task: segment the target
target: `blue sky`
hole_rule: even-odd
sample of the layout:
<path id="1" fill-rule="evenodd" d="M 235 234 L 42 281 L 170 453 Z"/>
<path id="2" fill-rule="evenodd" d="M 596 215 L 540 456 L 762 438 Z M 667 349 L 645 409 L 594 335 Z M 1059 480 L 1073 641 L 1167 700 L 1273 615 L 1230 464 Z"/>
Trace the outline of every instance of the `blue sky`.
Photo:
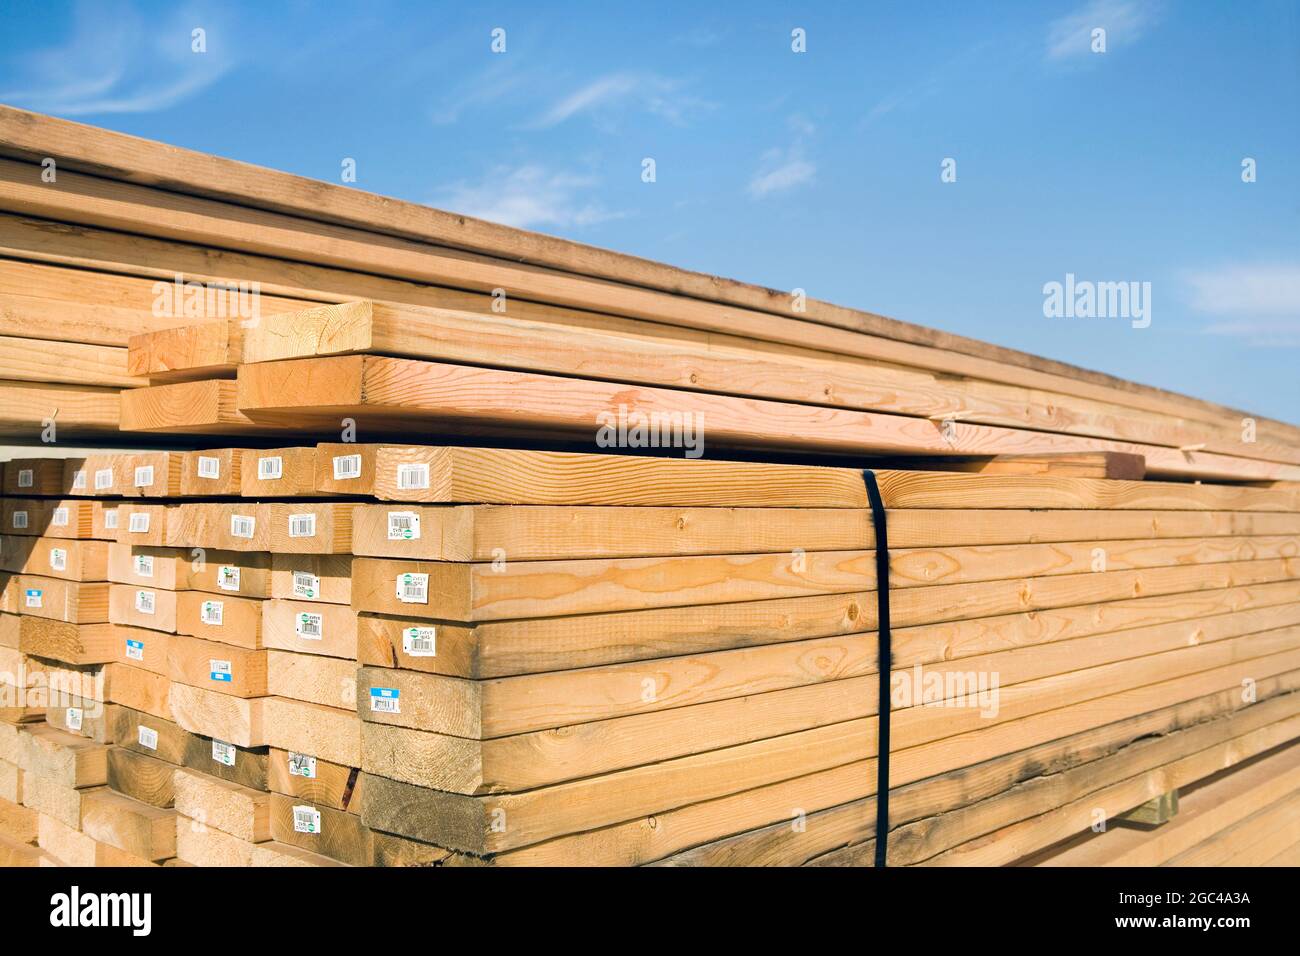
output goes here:
<path id="1" fill-rule="evenodd" d="M 1300 2 L 1071 2 L 743 4 L 659 3 L 8 3 L 0 13 L 0 101 L 336 182 L 345 156 L 357 160 L 357 187 L 502 221 L 692 268 L 780 288 L 952 331 L 1293 421 L 1300 421 Z M 1045 318 L 1043 286 L 1068 274 L 1094 282 L 1151 282 L 1150 327 L 1137 329 L 1126 319 Z M 207 53 L 191 53 L 193 28 L 206 30 Z M 806 30 L 806 53 L 790 50 L 794 28 Z M 940 182 L 944 159 L 956 160 L 956 182 Z M 654 158 L 656 182 L 642 182 L 642 160 Z M 490 49 L 494 28 L 505 29 L 505 53 Z M 1105 53 L 1091 51 L 1096 26 L 1106 30 Z M 1244 158 L 1255 160 L 1256 182 L 1241 181 Z"/>

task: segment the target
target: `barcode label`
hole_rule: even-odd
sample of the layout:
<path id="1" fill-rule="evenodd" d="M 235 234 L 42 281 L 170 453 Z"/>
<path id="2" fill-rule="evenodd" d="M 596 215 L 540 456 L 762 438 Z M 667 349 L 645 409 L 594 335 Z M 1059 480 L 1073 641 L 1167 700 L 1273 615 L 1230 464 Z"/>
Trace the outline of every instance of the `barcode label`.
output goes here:
<path id="1" fill-rule="evenodd" d="M 103 512 L 104 526 L 106 530 L 115 530 L 118 526 L 118 508 L 105 508 Z"/>
<path id="2" fill-rule="evenodd" d="M 228 767 L 234 767 L 236 759 L 236 747 L 232 744 L 221 741 L 214 738 L 212 742 L 212 759 L 216 762 Z"/>
<path id="3" fill-rule="evenodd" d="M 429 485 L 429 465 L 425 463 L 402 463 L 397 466 L 397 484 L 399 489 L 427 489 Z"/>
<path id="4" fill-rule="evenodd" d="M 148 533 L 150 526 L 150 514 L 146 512 L 134 512 L 129 515 L 128 529 L 129 533 Z"/>
<path id="5" fill-rule="evenodd" d="M 157 750 L 158 740 L 158 731 L 139 724 L 137 737 L 139 745 L 151 750 Z"/>
<path id="6" fill-rule="evenodd" d="M 154 574 L 154 556 L 150 555 L 134 555 L 135 573 L 140 576 L 153 578 Z"/>
<path id="7" fill-rule="evenodd" d="M 29 608 L 43 608 L 43 591 L 40 589 L 25 589 L 25 606 Z"/>
<path id="8" fill-rule="evenodd" d="M 320 830 L 321 816 L 319 811 L 309 806 L 296 806 L 292 807 L 294 830 L 297 832 L 318 834 Z"/>
<path id="9" fill-rule="evenodd" d="M 278 456 L 262 458 L 258 459 L 258 476 L 259 480 L 277 480 L 282 478 L 283 474 L 283 462 L 282 458 Z"/>
<path id="10" fill-rule="evenodd" d="M 151 465 L 136 467 L 134 471 L 134 485 L 137 487 L 151 487 L 154 483 L 154 467 Z"/>
<path id="11" fill-rule="evenodd" d="M 319 640 L 323 638 L 323 615 L 319 613 L 304 612 L 296 615 L 295 626 L 296 634 L 302 638 Z"/>
<path id="12" fill-rule="evenodd" d="M 58 507 L 53 510 L 51 521 L 51 525 L 57 527 L 66 527 L 69 522 L 69 509 L 66 507 Z"/>
<path id="13" fill-rule="evenodd" d="M 249 539 L 253 538 L 254 534 L 256 521 L 254 516 L 232 515 L 230 525 L 230 534 L 234 537 Z"/>
<path id="14" fill-rule="evenodd" d="M 14 511 L 12 514 L 12 527 L 15 529 L 26 529 L 28 526 L 28 514 L 26 510 Z"/>
<path id="15" fill-rule="evenodd" d="M 371 712 L 391 713 L 395 714 L 400 713 L 400 691 L 395 688 L 371 687 L 370 692 Z"/>
<path id="16" fill-rule="evenodd" d="M 310 572 L 293 571 L 293 596 L 297 598 L 314 599 L 319 594 L 320 588 L 319 578 Z"/>
<path id="17" fill-rule="evenodd" d="M 34 482 L 34 473 L 32 469 L 21 469 L 18 473 L 18 477 L 17 484 L 19 488 L 29 488 L 33 486 Z"/>
<path id="18" fill-rule="evenodd" d="M 388 540 L 411 540 L 420 538 L 420 519 L 417 512 L 388 512 Z"/>
<path id="19" fill-rule="evenodd" d="M 291 752 L 288 755 L 288 763 L 290 775 L 313 779 L 317 777 L 317 761 L 315 756 Z"/>
<path id="20" fill-rule="evenodd" d="M 335 480 L 346 480 L 359 478 L 362 470 L 362 460 L 359 454 L 335 457 L 332 461 L 333 465 L 333 476 Z"/>
<path id="21" fill-rule="evenodd" d="M 229 683 L 233 680 L 232 666 L 232 662 L 228 660 L 224 660 L 210 659 L 210 679 L 217 682 Z"/>
<path id="22" fill-rule="evenodd" d="M 428 604 L 428 574 L 409 573 L 398 576 L 396 580 L 396 596 L 402 603 L 409 603 Z"/>
<path id="23" fill-rule="evenodd" d="M 201 623 L 213 626 L 222 626 L 223 622 L 224 608 L 224 603 L 220 601 L 205 601 L 201 606 Z"/>
<path id="24" fill-rule="evenodd" d="M 155 614 L 156 597 L 155 592 L 147 590 L 137 590 L 135 598 L 135 607 L 138 612 L 151 615 Z"/>
<path id="25" fill-rule="evenodd" d="M 288 532 L 290 537 L 314 537 L 316 532 L 316 515 L 312 513 L 290 515 L 288 521 Z"/>
<path id="26" fill-rule="evenodd" d="M 144 651 L 144 643 L 141 641 L 127 639 L 125 643 L 125 656 L 129 659 L 139 661 L 143 661 Z"/>
<path id="27" fill-rule="evenodd" d="M 84 489 L 86 486 L 86 474 L 84 469 L 79 469 L 74 474 L 72 489 L 77 490 Z"/>
<path id="28" fill-rule="evenodd" d="M 81 730 L 83 726 L 83 712 L 81 708 L 70 707 L 66 709 L 65 720 L 65 724 L 69 730 Z"/>
<path id="29" fill-rule="evenodd" d="M 102 469 L 96 469 L 94 477 L 94 488 L 97 490 L 106 490 L 112 488 L 114 481 L 114 473 L 112 468 L 106 468 Z"/>
<path id="30" fill-rule="evenodd" d="M 436 630 L 433 626 L 426 627 L 412 627 L 406 628 L 402 631 L 404 652 L 410 656 L 436 656 Z"/>
<path id="31" fill-rule="evenodd" d="M 56 548 L 52 548 L 50 552 L 49 559 L 51 570 L 56 571 L 64 571 L 67 567 L 67 559 L 68 553 L 66 549 Z"/>
<path id="32" fill-rule="evenodd" d="M 240 576 L 241 568 L 234 566 L 219 566 L 217 570 L 217 584 L 220 589 L 230 591 L 238 592 L 240 589 Z"/>
<path id="33" fill-rule="evenodd" d="M 209 479 L 218 479 L 220 476 L 220 459 L 216 457 L 206 456 L 198 456 L 198 477 Z"/>

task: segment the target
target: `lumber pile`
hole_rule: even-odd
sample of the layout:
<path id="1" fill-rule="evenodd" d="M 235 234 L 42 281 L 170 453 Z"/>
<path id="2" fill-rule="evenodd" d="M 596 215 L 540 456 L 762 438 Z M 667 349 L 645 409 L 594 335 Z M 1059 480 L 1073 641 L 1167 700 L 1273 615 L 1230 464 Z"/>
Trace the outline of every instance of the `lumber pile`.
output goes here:
<path id="1" fill-rule="evenodd" d="M 262 436 L 282 430 L 338 433 L 344 411 L 360 428 L 403 435 L 415 422 L 435 424 L 441 433 L 591 441 L 601 413 L 620 421 L 656 414 L 707 425 L 710 446 L 863 456 L 1141 455 L 1152 476 L 1261 481 L 1300 479 L 1300 428 L 874 315 L 651 263 L 7 108 L 0 108 L 0 354 L 7 379 L 0 386 L 0 428 L 35 441 L 53 420 L 63 434 L 119 435 L 118 426 L 134 433 Z M 128 353 L 131 336 L 151 334 L 149 342 Z M 57 174 L 51 182 L 43 158 L 56 157 Z M 122 389 L 121 409 L 107 398 Z"/>
<path id="2" fill-rule="evenodd" d="M 81 497 L 5 498 L 4 556 L 22 597 L 5 621 L 27 675 L 105 675 L 100 701 L 10 715 L 26 799 L 9 802 L 60 823 L 27 855 L 93 859 L 92 844 L 168 815 L 176 860 L 193 865 L 865 863 L 874 854 L 878 662 L 874 533 L 861 474 L 852 469 L 439 446 L 329 443 L 270 449 L 224 448 L 114 456 L 115 483 Z M 1300 735 L 1300 490 L 1044 476 L 878 471 L 889 520 L 893 623 L 890 864 L 1014 864 L 1158 797 L 1260 757 L 1271 761 Z M 97 753 L 100 770 L 42 781 L 45 765 L 27 755 L 37 738 Z M 1234 826 L 1293 792 L 1284 775 L 1225 824 Z M 69 487 L 103 462 L 43 460 Z M 56 527 L 49 514 L 80 505 L 84 517 Z"/>
<path id="3" fill-rule="evenodd" d="M 870 865 L 879 850 L 890 865 L 1285 863 L 1294 860 L 1300 709 L 1300 428 L 893 320 L 691 273 L 0 107 L 0 434 L 35 445 L 92 437 L 106 452 L 5 462 L 0 506 L 0 857 L 6 864 L 144 866 Z M 888 521 L 888 580 L 878 579 L 877 532 L 860 465 L 874 468 Z M 882 590 L 892 616 L 891 670 L 880 674 Z M 887 761 L 889 833 L 877 833 L 877 773 Z"/>

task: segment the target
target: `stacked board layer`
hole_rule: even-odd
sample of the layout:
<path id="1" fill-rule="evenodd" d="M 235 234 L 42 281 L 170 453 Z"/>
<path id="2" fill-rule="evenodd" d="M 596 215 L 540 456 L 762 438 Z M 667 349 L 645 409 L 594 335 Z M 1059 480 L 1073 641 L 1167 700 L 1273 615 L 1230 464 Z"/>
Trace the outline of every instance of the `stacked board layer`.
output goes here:
<path id="1" fill-rule="evenodd" d="M 851 456 L 977 456 L 1106 453 L 1140 455 L 1153 476 L 1238 481 L 1300 480 L 1300 428 L 1042 359 L 810 299 L 718 279 L 16 110 L 0 107 L 0 428 L 29 442 L 71 436 L 123 437 L 119 430 L 199 436 L 337 431 L 344 416 L 372 434 L 435 427 L 441 433 L 580 442 L 591 448 L 604 415 L 622 421 L 657 414 L 702 430 L 709 447 Z M 198 325 L 207 330 L 172 342 L 161 336 L 133 358 L 126 351 L 132 335 Z"/>
<path id="2" fill-rule="evenodd" d="M 861 473 L 851 469 L 440 446 L 339 443 L 266 449 L 227 448 L 10 462 L 5 469 L 3 630 L 12 699 L 42 704 L 5 710 L 7 854 L 16 861 L 218 865 L 863 864 L 874 857 L 878 718 L 876 538 Z M 1165 841 L 1171 863 L 1210 840 L 1227 859 L 1293 846 L 1294 756 L 1300 747 L 1300 491 L 1091 478 L 878 471 L 888 515 L 892 639 L 889 864 L 1008 864 L 1158 853 L 1119 819 L 1180 788 L 1192 810 L 1208 801 L 1216 812 Z M 1057 846 L 1091 832 L 1099 817 L 1114 824 L 1095 841 Z M 1228 788 L 1236 815 L 1203 795 Z"/>

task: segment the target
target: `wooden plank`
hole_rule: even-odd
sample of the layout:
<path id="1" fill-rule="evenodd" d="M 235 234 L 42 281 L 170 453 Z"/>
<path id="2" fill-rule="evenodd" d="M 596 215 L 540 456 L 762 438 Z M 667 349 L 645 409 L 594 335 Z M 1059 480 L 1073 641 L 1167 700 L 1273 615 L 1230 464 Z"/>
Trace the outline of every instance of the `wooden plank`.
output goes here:
<path id="1" fill-rule="evenodd" d="M 211 737 L 247 748 L 263 747 L 269 743 L 264 730 L 263 709 L 267 698 L 243 699 L 179 683 L 172 682 L 170 689 L 170 706 L 179 727 L 192 733 Z"/>
<path id="2" fill-rule="evenodd" d="M 77 624 L 108 623 L 109 585 L 105 582 L 76 582 L 25 574 L 17 577 L 24 598 L 22 613 L 54 620 Z"/>
<path id="3" fill-rule="evenodd" d="M 0 549 L 3 553 L 5 569 L 17 573 L 27 573 L 80 581 L 102 581 L 107 579 L 111 543 L 106 541 L 14 536 L 8 536 L 0 540 Z"/>
<path id="4" fill-rule="evenodd" d="M 296 502 L 269 505 L 270 535 L 270 550 L 278 554 L 350 554 L 352 550 L 353 505 L 349 503 L 323 502 Z"/>
<path id="5" fill-rule="evenodd" d="M 256 791 L 266 791 L 268 787 L 268 748 L 246 748 L 204 736 L 191 735 L 183 762 L 186 768 Z"/>
<path id="6" fill-rule="evenodd" d="M 0 379 L 0 435 L 33 443 L 48 437 L 50 425 L 54 425 L 61 440 L 118 437 L 121 420 L 119 390 L 115 388 L 83 385 L 38 383 Z"/>
<path id="7" fill-rule="evenodd" d="M 76 665 L 102 664 L 117 659 L 118 642 L 112 624 L 73 624 L 24 615 L 20 627 L 20 650 L 24 653 Z"/>
<path id="8" fill-rule="evenodd" d="M 182 591 L 177 593 L 177 633 L 252 651 L 262 649 L 261 637 L 262 599 L 217 596 L 206 592 Z"/>
<path id="9" fill-rule="evenodd" d="M 354 660 L 277 650 L 264 651 L 266 666 L 266 681 L 265 692 L 278 697 L 318 704 L 328 707 L 346 707 L 356 704 L 357 668 Z"/>
<path id="10" fill-rule="evenodd" d="M 178 634 L 172 636 L 168 643 L 168 675 L 172 681 L 242 698 L 262 697 L 268 693 L 268 669 L 267 652 Z"/>
<path id="11" fill-rule="evenodd" d="M 1082 452 L 1071 454 L 1049 455 L 1012 455 L 975 458 L 960 458 L 934 457 L 890 461 L 894 468 L 1010 475 L 1053 475 L 1063 477 L 1100 478 L 1122 480 L 1142 480 L 1145 476 L 1145 458 L 1139 455 L 1114 452 Z"/>
<path id="12" fill-rule="evenodd" d="M 263 602 L 262 637 L 264 647 L 304 654 L 319 654 L 355 662 L 358 654 L 358 614 L 351 606 L 310 601 L 277 600 Z"/>
<path id="13" fill-rule="evenodd" d="M 386 357 L 349 356 L 246 365 L 238 370 L 238 411 L 263 426 L 336 428 L 342 415 L 361 426 L 388 432 L 420 421 L 517 429 L 524 433 L 584 436 L 613 445 L 628 428 L 662 420 L 669 432 L 663 441 L 695 458 L 703 451 L 702 421 L 708 423 L 708 442 L 726 445 L 849 454 L 953 454 L 990 455 L 1112 451 L 1143 455 L 1149 474 L 1233 480 L 1296 480 L 1300 467 L 1139 443 L 1077 437 L 961 422 L 941 430 L 928 420 L 633 385 Z M 152 431 L 159 427 L 145 418 L 132 417 L 130 401 L 141 389 L 123 394 L 123 428 Z M 522 392 L 531 396 L 526 409 L 517 400 Z"/>
<path id="14" fill-rule="evenodd" d="M 241 495 L 252 498 L 270 498 L 306 496 L 315 495 L 316 449 L 313 445 L 261 450 L 244 450 L 241 472 Z"/>
<path id="15" fill-rule="evenodd" d="M 351 582 L 353 559 L 350 555 L 312 554 L 297 554 L 293 555 L 271 554 L 271 596 L 277 599 L 319 602 L 348 605 L 352 599 Z"/>
<path id="16" fill-rule="evenodd" d="M 142 387 L 121 391 L 117 411 L 121 432 L 147 431 L 151 432 L 200 435 L 207 437 L 222 435 L 256 436 L 277 434 L 278 429 L 259 427 L 238 410 L 236 382 L 228 380 L 205 379 L 196 381 Z"/>
<path id="17" fill-rule="evenodd" d="M 113 747 L 109 750 L 107 781 L 112 790 L 147 805 L 162 808 L 171 808 L 174 804 L 174 779 L 177 765 L 122 747 Z"/>
<path id="18" fill-rule="evenodd" d="M 154 383 L 182 382 L 198 379 L 233 378 L 236 367 L 242 360 L 242 342 L 243 324 L 238 320 L 207 320 L 180 326 L 133 334 L 128 341 L 128 369 L 132 375 L 143 377 Z"/>
<path id="19" fill-rule="evenodd" d="M 169 697 L 172 683 L 167 677 L 144 669 L 118 662 L 106 666 L 110 669 L 113 684 L 112 695 L 113 702 L 122 704 L 133 710 L 165 720 L 170 720 L 174 717 Z"/>
<path id="20" fill-rule="evenodd" d="M 200 451 L 187 452 L 182 457 L 182 472 L 180 494 L 184 496 L 239 496 L 241 492 L 241 474 L 244 450 L 237 448 L 219 448 Z"/>
<path id="21" fill-rule="evenodd" d="M 23 750 L 21 768 L 29 774 L 68 788 L 79 788 L 100 786 L 106 783 L 107 747 L 78 736 L 38 725 L 22 733 Z"/>
<path id="22" fill-rule="evenodd" d="M 153 588 L 145 588 L 114 584 L 109 586 L 109 620 L 114 626 L 129 627 L 132 631 L 145 630 L 170 633 L 177 629 L 177 597 L 180 592 Z M 148 639 L 138 634 L 123 635 L 122 640 L 144 641 L 148 646 Z"/>
<path id="23" fill-rule="evenodd" d="M 248 843 L 260 843 L 271 839 L 270 794 L 253 790 L 198 772 L 182 769 L 175 772 L 176 809 L 182 816 L 195 820 Z"/>
<path id="24" fill-rule="evenodd" d="M 274 840 L 314 852 L 353 866 L 371 866 L 374 851 L 370 830 L 363 825 L 359 815 L 308 802 L 299 798 L 271 793 L 271 832 Z"/>
<path id="25" fill-rule="evenodd" d="M 359 770 L 322 760 L 310 755 L 293 753 L 272 747 L 269 762 L 271 791 L 318 805 L 357 813 L 361 802 L 359 789 L 360 775 Z"/>
<path id="26" fill-rule="evenodd" d="M 333 707 L 276 697 L 269 697 L 264 700 L 266 736 L 270 745 L 277 749 L 310 755 L 342 766 L 357 767 L 361 766 L 360 749 L 360 734 L 361 722 L 354 707 Z"/>
<path id="27" fill-rule="evenodd" d="M 176 811 L 157 808 L 103 788 L 87 796 L 82 802 L 81 831 L 93 839 L 147 860 L 160 861 L 176 856 Z"/>
<path id="28" fill-rule="evenodd" d="M 116 709 L 114 716 L 114 742 L 117 746 L 133 752 L 158 759 L 174 766 L 183 765 L 184 755 L 190 745 L 190 734 L 172 721 L 122 706 Z"/>

